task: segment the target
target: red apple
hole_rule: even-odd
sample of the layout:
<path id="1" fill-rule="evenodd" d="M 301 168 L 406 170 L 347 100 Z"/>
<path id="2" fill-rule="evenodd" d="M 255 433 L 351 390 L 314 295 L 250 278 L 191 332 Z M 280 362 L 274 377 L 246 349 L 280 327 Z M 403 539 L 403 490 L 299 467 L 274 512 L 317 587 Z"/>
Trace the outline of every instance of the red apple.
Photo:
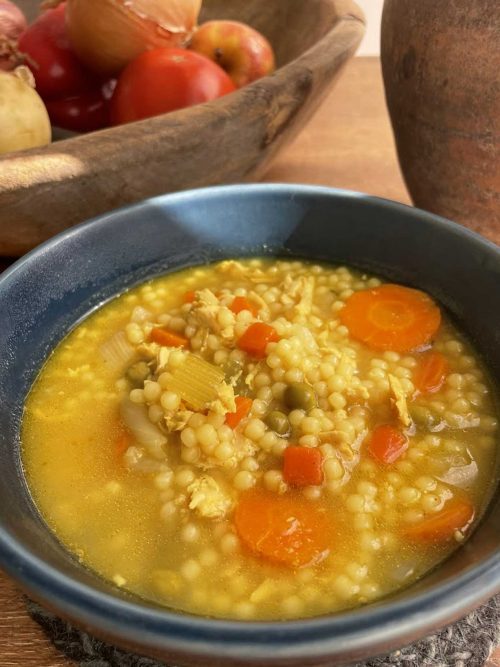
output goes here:
<path id="1" fill-rule="evenodd" d="M 275 61 L 273 50 L 267 39 L 260 33 L 244 23 L 226 20 L 214 20 L 201 25 L 195 33 L 191 41 L 190 48 L 214 61 L 227 72 L 237 87 L 242 87 L 274 71 Z"/>

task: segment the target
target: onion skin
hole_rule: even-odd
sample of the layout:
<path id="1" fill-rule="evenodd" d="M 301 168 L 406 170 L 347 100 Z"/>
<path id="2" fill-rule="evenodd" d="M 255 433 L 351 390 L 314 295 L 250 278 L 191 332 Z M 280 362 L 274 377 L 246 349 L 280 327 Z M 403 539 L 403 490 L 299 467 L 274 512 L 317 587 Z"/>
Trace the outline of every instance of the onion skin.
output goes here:
<path id="1" fill-rule="evenodd" d="M 23 71 L 28 69 L 20 66 L 15 72 L 6 72 L 0 71 L 0 154 L 42 146 L 49 144 L 51 140 L 51 126 L 47 111 L 41 99 L 32 86 L 28 83 Z"/>
<path id="2" fill-rule="evenodd" d="M 66 15 L 69 36 L 74 50 L 81 61 L 94 71 L 105 76 L 117 74 L 131 61 L 146 50 L 163 47 L 186 46 L 195 28 L 202 0 L 67 0 Z"/>
<path id="3" fill-rule="evenodd" d="M 15 45 L 18 38 L 27 27 L 27 22 L 25 17 L 21 10 L 14 4 L 8 0 L 0 0 L 0 70 L 12 70 L 19 62 L 18 54 L 16 52 Z"/>
<path id="4" fill-rule="evenodd" d="M 13 3 L 8 0 L 0 0 L 0 37 L 5 37 L 8 39 L 14 40 L 18 38 L 21 33 L 27 28 L 27 22 L 25 17 L 21 10 Z"/>

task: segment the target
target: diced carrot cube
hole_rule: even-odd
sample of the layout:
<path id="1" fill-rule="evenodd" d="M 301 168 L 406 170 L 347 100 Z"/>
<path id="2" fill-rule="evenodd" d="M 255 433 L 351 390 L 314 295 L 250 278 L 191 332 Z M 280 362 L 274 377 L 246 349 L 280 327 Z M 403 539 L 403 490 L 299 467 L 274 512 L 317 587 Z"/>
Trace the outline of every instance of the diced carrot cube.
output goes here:
<path id="1" fill-rule="evenodd" d="M 321 452 L 317 449 L 298 446 L 288 446 L 284 453 L 283 476 L 285 481 L 292 486 L 316 486 L 321 485 L 323 481 L 322 458 Z"/>

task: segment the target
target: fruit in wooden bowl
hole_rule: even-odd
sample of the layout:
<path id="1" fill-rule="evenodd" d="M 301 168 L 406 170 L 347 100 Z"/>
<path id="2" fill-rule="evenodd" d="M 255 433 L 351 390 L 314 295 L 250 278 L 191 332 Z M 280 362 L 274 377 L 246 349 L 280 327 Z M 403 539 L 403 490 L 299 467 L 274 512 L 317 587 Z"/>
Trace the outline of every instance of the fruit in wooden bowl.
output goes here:
<path id="1" fill-rule="evenodd" d="M 249 24 L 264 35 L 273 46 L 277 64 L 276 72 L 213 102 L 59 142 L 47 147 L 9 155 L 0 158 L 0 254 L 21 254 L 58 231 L 113 208 L 161 193 L 198 186 L 251 180 L 259 177 L 276 154 L 301 128 L 320 103 L 348 60 L 354 53 L 364 33 L 363 14 L 352 0 L 275 0 L 271 3 L 264 0 L 205 0 L 200 22 L 213 19 L 236 20 Z M 18 3 L 32 17 L 38 0 L 26 0 Z"/>
<path id="2" fill-rule="evenodd" d="M 246 85 L 272 72 L 275 66 L 273 49 L 267 40 L 261 34 L 245 24 L 235 21 L 208 21 L 197 30 L 191 41 L 191 48 L 211 59 L 227 71 L 235 84 L 239 87 Z"/>

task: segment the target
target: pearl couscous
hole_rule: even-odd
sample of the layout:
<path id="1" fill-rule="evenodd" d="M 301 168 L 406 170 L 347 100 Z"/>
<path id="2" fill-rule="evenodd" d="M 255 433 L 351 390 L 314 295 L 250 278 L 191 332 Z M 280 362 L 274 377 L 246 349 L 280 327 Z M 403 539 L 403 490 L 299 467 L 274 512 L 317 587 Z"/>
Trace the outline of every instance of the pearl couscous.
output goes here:
<path id="1" fill-rule="evenodd" d="M 369 603 L 417 580 L 465 540 L 486 505 L 496 480 L 497 424 L 492 387 L 474 350 L 429 297 L 416 290 L 388 284 L 353 270 L 303 262 L 254 259 L 195 268 L 157 279 L 121 295 L 78 326 L 58 347 L 44 367 L 27 400 L 22 433 L 24 465 L 30 489 L 45 520 L 82 563 L 125 590 L 172 608 L 209 616 L 242 619 L 288 619 L 322 614 Z"/>

